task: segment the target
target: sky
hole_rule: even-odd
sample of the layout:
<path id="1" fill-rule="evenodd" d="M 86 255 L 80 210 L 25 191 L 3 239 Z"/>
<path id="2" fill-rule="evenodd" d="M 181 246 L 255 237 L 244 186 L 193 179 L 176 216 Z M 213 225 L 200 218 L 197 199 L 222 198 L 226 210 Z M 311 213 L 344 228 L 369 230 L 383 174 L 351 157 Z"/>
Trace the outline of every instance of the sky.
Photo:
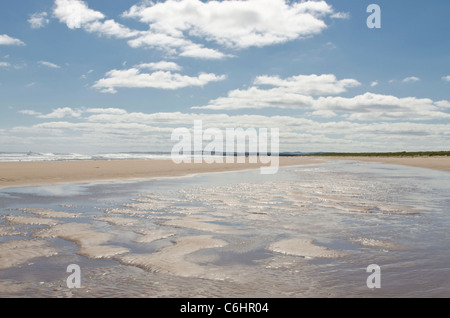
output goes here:
<path id="1" fill-rule="evenodd" d="M 450 6 L 450 1 L 332 0 L 321 1 L 249 0 L 207 1 L 193 0 L 141 1 L 133 0 L 23 0 L 0 2 L 0 152 L 40 152 L 83 153 L 172 151 L 171 134 L 175 128 L 193 128 L 195 120 L 203 120 L 203 128 L 278 128 L 280 132 L 280 150 L 306 152 L 332 151 L 345 152 L 450 150 Z M 369 28 L 367 22 L 373 12 L 366 12 L 371 3 L 380 7 L 381 28 Z"/>

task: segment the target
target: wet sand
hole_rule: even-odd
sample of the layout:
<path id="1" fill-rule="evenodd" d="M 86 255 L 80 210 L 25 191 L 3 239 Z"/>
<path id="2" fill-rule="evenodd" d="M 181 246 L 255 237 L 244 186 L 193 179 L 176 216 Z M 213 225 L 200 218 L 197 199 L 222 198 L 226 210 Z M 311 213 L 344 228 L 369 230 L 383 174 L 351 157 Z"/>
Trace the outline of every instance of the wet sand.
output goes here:
<path id="1" fill-rule="evenodd" d="M 47 162 L 4 162 L 0 163 L 0 189 L 49 185 L 81 183 L 118 180 L 145 179 L 163 177 L 177 177 L 191 175 L 200 173 L 234 171 L 260 168 L 265 165 L 259 163 L 255 164 L 246 163 L 200 164 L 176 164 L 170 160 L 118 160 L 116 161 L 69 161 Z M 321 163 L 322 159 L 318 159 L 303 157 L 280 157 L 280 166 L 290 166 Z"/>

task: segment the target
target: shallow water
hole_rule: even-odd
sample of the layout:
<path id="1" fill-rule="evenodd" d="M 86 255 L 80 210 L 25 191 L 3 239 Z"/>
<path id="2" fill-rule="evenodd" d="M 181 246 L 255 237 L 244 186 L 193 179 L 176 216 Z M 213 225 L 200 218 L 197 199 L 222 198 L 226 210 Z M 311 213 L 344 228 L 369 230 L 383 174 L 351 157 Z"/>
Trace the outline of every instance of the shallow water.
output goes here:
<path id="1" fill-rule="evenodd" d="M 260 175 L 258 170 L 208 174 L 179 178 L 164 178 L 146 181 L 41 187 L 0 190 L 0 297 L 279 297 L 450 297 L 449 253 L 450 173 L 419 168 L 348 161 L 331 161 L 327 164 L 282 168 L 277 175 Z M 68 289 L 66 267 L 77 263 L 81 269 L 81 289 Z M 365 283 L 369 275 L 366 270 L 372 263 L 381 267 L 381 289 L 369 289 Z M 16 244 L 16 253 L 8 252 Z"/>

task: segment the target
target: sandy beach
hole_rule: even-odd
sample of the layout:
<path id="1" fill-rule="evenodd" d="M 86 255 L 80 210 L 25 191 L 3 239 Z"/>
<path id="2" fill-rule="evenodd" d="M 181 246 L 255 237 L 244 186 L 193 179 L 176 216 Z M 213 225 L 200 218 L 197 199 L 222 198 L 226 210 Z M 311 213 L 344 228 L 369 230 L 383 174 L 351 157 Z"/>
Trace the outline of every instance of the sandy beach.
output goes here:
<path id="1" fill-rule="evenodd" d="M 201 173 L 235 171 L 260 168 L 262 164 L 239 163 L 207 164 L 176 164 L 169 160 L 115 160 L 111 161 L 67 161 L 45 162 L 6 162 L 0 163 L 0 189 L 19 187 L 25 187 L 62 184 L 81 183 L 100 181 L 142 179 L 165 177 L 178 177 Z M 280 167 L 322 163 L 329 160 L 352 160 L 368 162 L 376 162 L 388 164 L 404 165 L 446 171 L 450 171 L 450 157 L 411 157 L 399 158 L 377 157 L 280 157 Z"/>
<path id="2" fill-rule="evenodd" d="M 234 171 L 252 169 L 256 169 L 264 165 L 259 163 L 255 164 L 246 163 L 200 164 L 176 164 L 170 160 L 114 160 L 112 161 L 67 161 L 45 162 L 6 162 L 0 163 L 0 189 L 16 187 L 25 187 L 62 184 L 117 180 L 144 179 L 162 177 L 177 177 L 191 175 L 199 173 Z M 323 160 L 303 157 L 280 157 L 280 166 L 290 166 L 321 163 Z"/>

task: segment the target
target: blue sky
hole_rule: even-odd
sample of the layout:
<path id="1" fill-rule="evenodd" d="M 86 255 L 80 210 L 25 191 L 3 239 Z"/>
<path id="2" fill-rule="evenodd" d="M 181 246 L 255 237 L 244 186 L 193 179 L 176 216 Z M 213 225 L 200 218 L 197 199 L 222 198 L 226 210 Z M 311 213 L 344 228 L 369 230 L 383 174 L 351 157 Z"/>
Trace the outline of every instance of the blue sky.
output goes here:
<path id="1" fill-rule="evenodd" d="M 202 119 L 205 127 L 230 128 L 280 128 L 281 151 L 374 151 L 441 150 L 450 148 L 450 41 L 448 41 L 450 2 L 437 0 L 427 1 L 363 1 L 345 0 L 311 1 L 257 0 L 202 1 L 196 0 L 172 1 L 40 0 L 2 1 L 0 7 L 0 151 L 91 152 L 132 151 L 171 151 L 170 133 L 176 127 L 192 127 L 195 119 Z M 373 2 L 381 7 L 381 29 L 369 29 L 365 23 L 369 15 L 365 9 Z"/>

